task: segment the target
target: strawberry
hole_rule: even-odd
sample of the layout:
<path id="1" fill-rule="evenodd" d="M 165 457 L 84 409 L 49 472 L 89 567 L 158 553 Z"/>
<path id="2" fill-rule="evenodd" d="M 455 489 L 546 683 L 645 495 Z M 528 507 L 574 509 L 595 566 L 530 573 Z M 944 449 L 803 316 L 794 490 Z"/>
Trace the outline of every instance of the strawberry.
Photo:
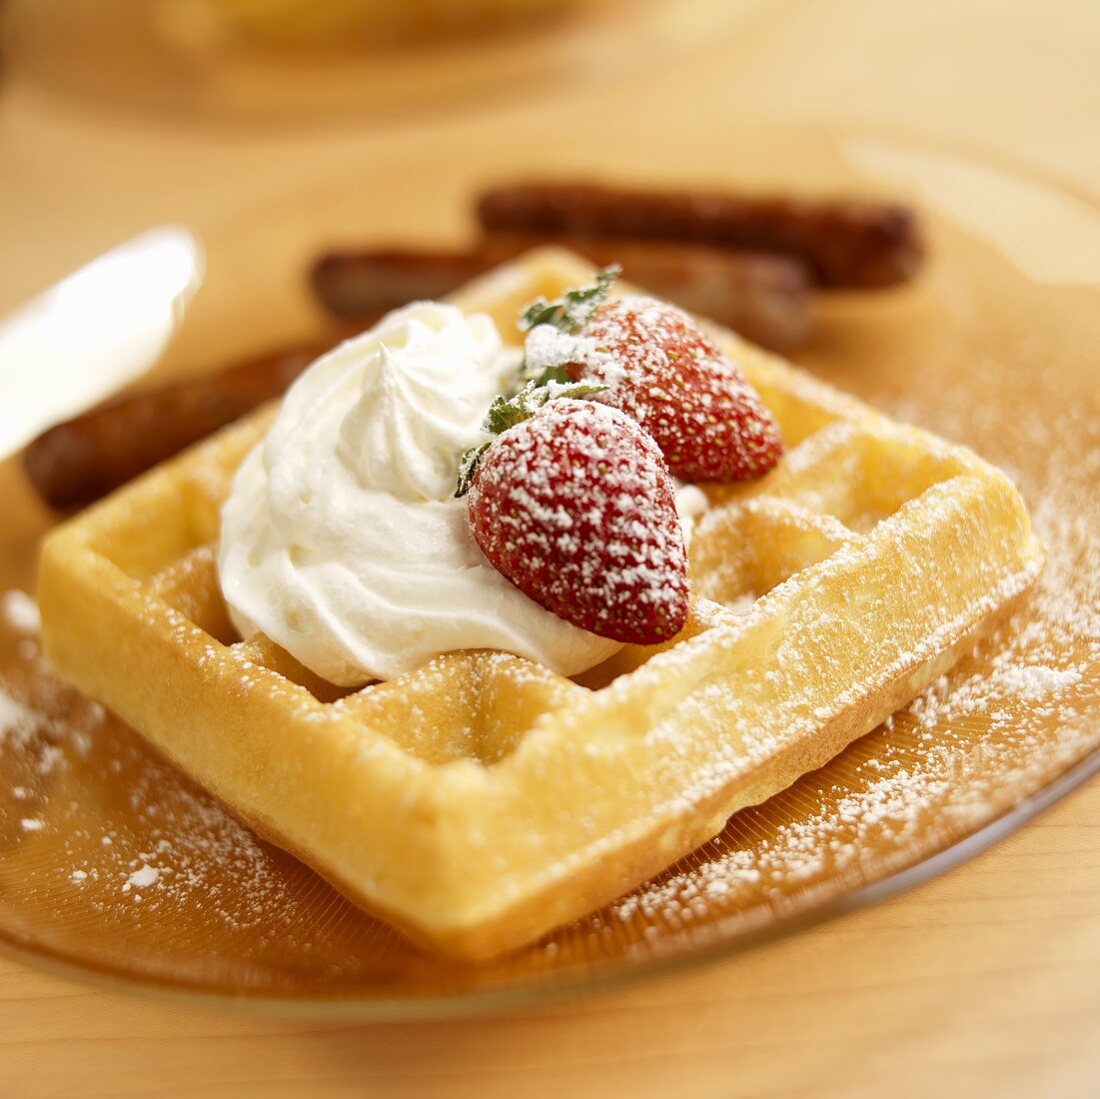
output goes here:
<path id="1" fill-rule="evenodd" d="M 594 287 L 565 294 L 561 305 L 539 302 L 528 310 L 520 324 L 528 329 L 526 370 L 543 381 L 571 379 L 605 385 L 606 389 L 597 399 L 633 417 L 658 442 L 673 475 L 688 481 L 740 481 L 760 477 L 775 465 L 783 451 L 775 420 L 733 363 L 686 313 L 671 305 L 650 298 L 632 297 L 606 302 L 615 270 L 600 271 Z"/>
<path id="2" fill-rule="evenodd" d="M 590 388 L 578 395 L 563 386 L 537 390 L 529 386 L 516 399 L 497 402 L 486 426 L 504 428 L 496 438 L 465 457 L 459 495 L 468 486 L 470 528 L 476 541 L 493 566 L 537 603 L 583 629 L 625 643 L 654 644 L 671 638 L 683 627 L 689 607 L 685 544 L 676 511 L 672 483 L 658 448 L 634 421 L 616 409 L 581 398 Z"/>

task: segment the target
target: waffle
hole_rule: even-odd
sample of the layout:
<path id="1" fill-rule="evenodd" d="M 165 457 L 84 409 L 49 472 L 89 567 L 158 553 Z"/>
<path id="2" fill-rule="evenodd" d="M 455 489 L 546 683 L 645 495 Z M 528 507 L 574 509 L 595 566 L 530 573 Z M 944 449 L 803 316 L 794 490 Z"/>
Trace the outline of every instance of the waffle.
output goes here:
<path id="1" fill-rule="evenodd" d="M 46 653 L 61 674 L 117 712 L 268 839 L 297 855 L 354 900 L 436 951 L 476 960 L 525 944 L 636 886 L 720 832 L 732 812 L 766 799 L 838 753 L 935 679 L 1028 589 L 1043 559 L 1020 498 L 1005 477 L 969 451 L 888 419 L 726 332 L 715 331 L 776 415 L 789 450 L 777 469 L 757 483 L 709 488 L 712 507 L 698 523 L 691 546 L 692 610 L 685 631 L 665 646 L 625 648 L 609 661 L 570 681 L 527 659 L 491 651 L 451 652 L 410 674 L 349 692 L 321 681 L 266 637 L 236 638 L 219 592 L 215 566 L 219 508 L 239 462 L 275 414 L 266 408 L 153 471 L 52 532 L 42 550 L 39 591 Z M 586 281 L 589 265 L 568 253 L 544 248 L 471 283 L 451 299 L 466 310 L 486 310 L 508 334 L 521 304 Z"/>

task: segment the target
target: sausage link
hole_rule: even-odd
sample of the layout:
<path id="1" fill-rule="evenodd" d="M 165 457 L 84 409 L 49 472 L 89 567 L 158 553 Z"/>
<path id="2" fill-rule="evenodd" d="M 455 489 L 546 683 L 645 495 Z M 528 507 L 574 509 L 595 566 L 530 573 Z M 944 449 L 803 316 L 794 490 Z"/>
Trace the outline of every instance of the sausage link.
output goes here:
<path id="1" fill-rule="evenodd" d="M 267 353 L 212 374 L 183 380 L 112 400 L 47 430 L 24 448 L 23 466 L 33 486 L 45 502 L 58 509 L 82 507 L 284 391 L 290 383 L 328 344 L 309 344 Z"/>
<path id="2" fill-rule="evenodd" d="M 597 267 L 619 261 L 627 278 L 685 308 L 729 326 L 753 341 L 776 350 L 791 350 L 806 345 L 813 332 L 808 273 L 802 261 L 783 256 L 734 252 L 691 245 L 651 243 L 574 235 L 556 238 L 556 242 L 590 258 Z M 337 317 L 362 323 L 384 311 L 412 300 L 440 297 L 479 274 L 546 241 L 544 237 L 520 234 L 491 234 L 469 250 L 448 252 L 389 249 L 330 253 L 320 258 L 311 269 L 310 282 L 319 301 Z"/>
<path id="3" fill-rule="evenodd" d="M 898 204 L 741 196 L 725 193 L 637 191 L 589 184 L 530 183 L 496 188 L 483 192 L 477 203 L 477 217 L 485 231 L 545 235 L 569 234 L 700 243 L 716 247 L 783 253 L 804 260 L 821 286 L 862 288 L 889 286 L 912 278 L 923 260 L 924 248 L 918 219 L 912 210 Z"/>

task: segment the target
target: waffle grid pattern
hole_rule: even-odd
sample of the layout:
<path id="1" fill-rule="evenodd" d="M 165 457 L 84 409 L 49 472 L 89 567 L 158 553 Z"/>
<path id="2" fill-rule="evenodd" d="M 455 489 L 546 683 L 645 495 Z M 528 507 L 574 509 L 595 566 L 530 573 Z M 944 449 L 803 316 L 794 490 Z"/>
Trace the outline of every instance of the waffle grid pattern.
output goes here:
<path id="1" fill-rule="evenodd" d="M 887 419 L 725 333 L 718 333 L 778 419 L 789 452 L 773 474 L 749 486 L 715 486 L 690 548 L 694 608 L 684 633 L 665 646 L 627 649 L 572 681 L 517 656 L 488 652 L 447 653 L 412 674 L 350 692 L 323 682 L 264 636 L 236 639 L 218 589 L 215 564 L 218 512 L 238 463 L 271 421 L 268 409 L 161 467 L 56 531 L 43 551 L 40 590 L 48 655 L 62 673 L 119 713 L 268 838 L 297 854 L 352 897 L 434 948 L 474 959 L 515 947 L 620 895 L 716 834 L 735 809 L 761 801 L 836 754 L 947 668 L 1031 584 L 1042 562 L 1023 505 L 1006 479 L 971 453 Z M 588 277 L 588 265 L 564 252 L 542 249 L 470 285 L 454 299 L 466 309 L 487 311 L 507 333 L 520 306 L 539 294 L 552 296 Z"/>

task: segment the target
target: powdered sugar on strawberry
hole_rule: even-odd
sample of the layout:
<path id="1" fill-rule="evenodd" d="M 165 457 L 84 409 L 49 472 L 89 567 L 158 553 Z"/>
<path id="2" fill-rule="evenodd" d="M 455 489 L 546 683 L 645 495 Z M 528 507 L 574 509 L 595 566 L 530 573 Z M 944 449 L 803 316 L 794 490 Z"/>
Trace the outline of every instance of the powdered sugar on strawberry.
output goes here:
<path id="1" fill-rule="evenodd" d="M 501 434 L 489 448 L 474 477 L 470 493 L 470 520 L 475 539 L 491 562 L 530 597 L 571 622 L 597 634 L 626 642 L 649 645 L 675 636 L 686 619 L 688 600 L 685 544 L 676 509 L 673 487 L 660 453 L 650 437 L 622 412 L 587 400 L 557 399 Z"/>
<path id="2" fill-rule="evenodd" d="M 634 295 L 600 306 L 578 337 L 562 336 L 582 341 L 578 357 L 571 357 L 565 343 L 557 343 L 558 363 L 569 363 L 569 374 L 577 379 L 605 385 L 607 390 L 595 398 L 628 414 L 655 438 L 674 476 L 690 481 L 738 481 L 760 477 L 775 465 L 783 450 L 775 420 L 737 368 L 686 313 L 666 303 Z M 551 349 L 539 349 L 544 357 L 551 356 Z"/>

